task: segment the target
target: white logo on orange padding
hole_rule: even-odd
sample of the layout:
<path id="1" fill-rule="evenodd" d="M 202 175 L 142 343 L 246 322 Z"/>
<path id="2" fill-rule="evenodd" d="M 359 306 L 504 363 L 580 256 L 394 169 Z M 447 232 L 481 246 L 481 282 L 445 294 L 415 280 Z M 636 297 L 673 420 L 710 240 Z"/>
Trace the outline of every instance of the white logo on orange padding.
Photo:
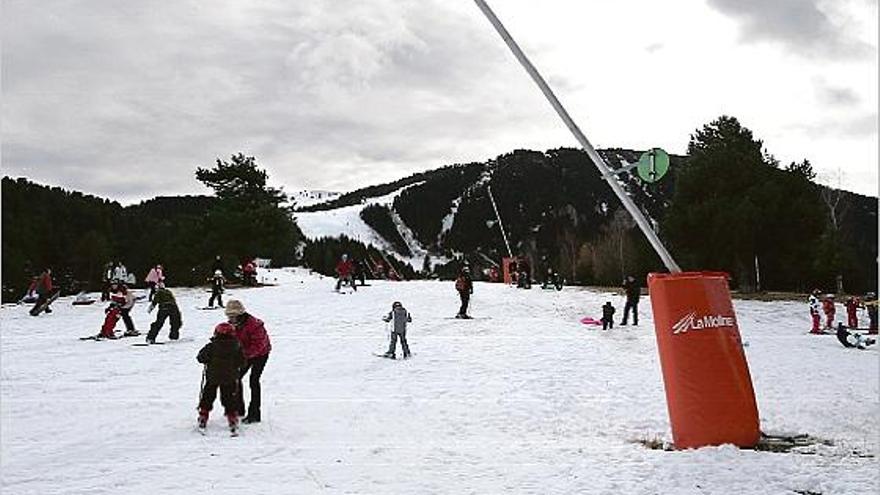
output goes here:
<path id="1" fill-rule="evenodd" d="M 709 315 L 697 318 L 696 312 L 690 312 L 673 325 L 673 334 L 677 334 L 684 333 L 690 330 L 702 330 L 711 328 L 732 327 L 735 325 L 735 318 L 721 315 Z"/>

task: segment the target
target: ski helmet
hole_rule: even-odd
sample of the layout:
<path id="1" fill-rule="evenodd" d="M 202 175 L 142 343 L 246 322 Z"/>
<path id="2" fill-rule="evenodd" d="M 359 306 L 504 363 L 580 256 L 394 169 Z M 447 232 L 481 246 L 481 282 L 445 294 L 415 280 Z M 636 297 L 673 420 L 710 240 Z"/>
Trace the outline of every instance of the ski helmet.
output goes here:
<path id="1" fill-rule="evenodd" d="M 402 303 L 398 301 L 396 301 L 392 304 L 392 308 L 395 308 L 402 307 Z"/>
<path id="2" fill-rule="evenodd" d="M 229 323 L 224 322 L 217 325 L 214 330 L 215 335 L 234 335 L 236 330 L 234 326 Z"/>

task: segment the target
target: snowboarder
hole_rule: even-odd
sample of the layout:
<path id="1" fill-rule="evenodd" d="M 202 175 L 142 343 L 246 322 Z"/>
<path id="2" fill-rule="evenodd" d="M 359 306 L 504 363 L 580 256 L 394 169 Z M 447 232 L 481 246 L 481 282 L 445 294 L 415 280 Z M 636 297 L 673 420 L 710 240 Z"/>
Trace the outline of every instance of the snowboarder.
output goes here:
<path id="1" fill-rule="evenodd" d="M 603 330 L 613 329 L 613 316 L 616 310 L 613 306 L 609 300 L 602 307 L 602 320 Z"/>
<path id="2" fill-rule="evenodd" d="M 164 282 L 157 283 L 157 289 L 150 306 L 147 312 L 151 312 L 157 306 L 159 308 L 156 319 L 151 325 L 148 333 L 146 337 L 146 342 L 150 344 L 155 344 L 155 340 L 166 319 L 170 319 L 170 325 L 169 340 L 177 340 L 179 337 L 179 331 L 182 325 L 181 315 L 174 296 L 171 291 L 166 288 Z"/>
<path id="3" fill-rule="evenodd" d="M 215 297 L 219 307 L 223 308 L 222 293 L 224 292 L 225 280 L 221 271 L 220 270 L 216 270 L 213 277 L 209 279 L 212 289 L 212 293 L 209 299 L 208 306 L 213 309 Z"/>
<path id="4" fill-rule="evenodd" d="M 251 394 L 250 403 L 243 423 L 257 423 L 261 421 L 261 393 L 260 378 L 266 365 L 271 349 L 271 343 L 263 322 L 257 318 L 247 313 L 242 303 L 234 299 L 227 302 L 225 313 L 229 322 L 235 326 L 238 339 L 242 347 L 247 362 L 239 369 L 238 391 L 238 415 L 245 415 L 245 406 L 242 382 L 243 377 L 250 371 L 249 383 Z"/>
<path id="5" fill-rule="evenodd" d="M 343 254 L 335 269 L 338 277 L 335 291 L 339 292 L 344 283 L 348 283 L 355 292 L 357 289 L 353 279 L 353 265 L 347 254 Z"/>
<path id="6" fill-rule="evenodd" d="M 809 310 L 812 322 L 811 334 L 821 334 L 823 333 L 820 327 L 820 311 L 822 306 L 819 298 L 821 293 L 819 289 L 814 289 L 808 299 Z"/>
<path id="7" fill-rule="evenodd" d="M 124 336 L 136 336 L 140 333 L 136 330 L 130 315 L 130 312 L 136 302 L 133 294 L 124 283 L 119 282 L 115 282 L 112 286 L 110 298 L 112 302 L 117 305 L 119 316 L 123 321 L 126 328 Z M 114 328 L 110 328 L 109 333 L 112 334 Z M 106 332 L 102 332 L 104 335 Z"/>
<path id="8" fill-rule="evenodd" d="M 220 400 L 227 418 L 229 428 L 233 435 L 237 434 L 239 392 L 238 377 L 239 370 L 245 363 L 244 355 L 240 344 L 236 336 L 236 329 L 232 324 L 224 322 L 217 325 L 214 330 L 214 334 L 210 341 L 198 352 L 197 361 L 204 365 L 203 384 L 200 395 L 198 412 L 198 426 L 201 430 L 206 427 L 209 415 L 216 397 L 218 387 L 220 390 Z"/>
<path id="9" fill-rule="evenodd" d="M 873 292 L 868 292 L 865 296 L 864 305 L 867 309 L 869 320 L 869 334 L 878 334 L 878 323 L 877 319 L 878 315 L 878 300 L 876 294 Z"/>
<path id="10" fill-rule="evenodd" d="M 407 323 L 412 322 L 411 314 L 404 308 L 400 302 L 393 302 L 391 311 L 383 318 L 383 321 L 392 323 L 392 327 L 389 350 L 382 356 L 391 359 L 396 359 L 395 352 L 398 338 L 399 337 L 404 359 L 408 359 L 411 355 L 406 336 Z"/>
<path id="11" fill-rule="evenodd" d="M 845 308 L 847 313 L 847 325 L 849 328 L 856 329 L 858 328 L 858 318 L 857 314 L 858 308 L 862 306 L 862 305 L 858 297 L 850 296 L 844 303 Z"/>
<path id="12" fill-rule="evenodd" d="M 638 304 L 639 302 L 641 289 L 639 284 L 633 276 L 627 276 L 622 285 L 626 294 L 626 301 L 623 315 L 623 319 L 619 325 L 626 326 L 630 309 L 632 310 L 633 316 L 633 325 L 638 325 Z"/>
<path id="13" fill-rule="evenodd" d="M 48 313 L 52 313 L 50 306 L 58 291 L 53 285 L 51 273 L 51 268 L 46 268 L 39 277 L 36 285 L 37 299 L 29 313 L 32 316 L 37 316 L 44 312 Z"/>
<path id="14" fill-rule="evenodd" d="M 834 323 L 836 311 L 835 303 L 833 294 L 826 294 L 826 295 L 822 302 L 822 309 L 825 314 L 826 318 L 825 330 L 830 331 L 834 331 Z"/>
<path id="15" fill-rule="evenodd" d="M 838 324 L 836 334 L 838 339 L 843 346 L 849 348 L 854 347 L 863 350 L 875 343 L 875 339 L 867 338 L 857 333 L 848 331 L 842 322 Z"/>
<path id="16" fill-rule="evenodd" d="M 145 276 L 145 281 L 149 289 L 148 300 L 151 302 L 156 290 L 156 286 L 159 282 L 163 282 L 165 278 L 163 269 L 162 265 L 158 264 L 155 267 L 151 268 L 146 277 Z"/>
<path id="17" fill-rule="evenodd" d="M 461 302 L 460 308 L 456 318 L 465 319 L 469 319 L 471 318 L 467 313 L 470 297 L 473 292 L 473 283 L 470 276 L 469 268 L 466 265 L 461 271 L 455 282 L 455 288 L 459 295 Z"/>

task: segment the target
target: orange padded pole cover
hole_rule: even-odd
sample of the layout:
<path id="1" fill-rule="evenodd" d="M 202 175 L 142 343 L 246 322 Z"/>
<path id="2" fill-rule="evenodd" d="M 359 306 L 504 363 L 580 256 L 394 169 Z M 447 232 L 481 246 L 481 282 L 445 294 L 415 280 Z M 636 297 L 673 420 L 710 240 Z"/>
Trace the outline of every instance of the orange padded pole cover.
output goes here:
<path id="1" fill-rule="evenodd" d="M 681 449 L 729 443 L 744 447 L 753 447 L 760 439 L 760 430 L 756 401 L 727 282 L 728 274 L 717 272 L 687 272 L 674 274 L 651 273 L 647 278 L 669 415 L 675 447 Z"/>

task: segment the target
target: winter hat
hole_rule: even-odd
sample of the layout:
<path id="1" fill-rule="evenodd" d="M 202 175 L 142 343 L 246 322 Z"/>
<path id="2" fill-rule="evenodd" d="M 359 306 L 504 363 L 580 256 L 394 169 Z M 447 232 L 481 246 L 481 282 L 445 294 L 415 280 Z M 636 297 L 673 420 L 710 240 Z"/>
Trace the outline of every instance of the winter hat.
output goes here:
<path id="1" fill-rule="evenodd" d="M 234 335 L 236 330 L 234 326 L 229 323 L 224 322 L 217 325 L 214 330 L 214 335 Z"/>
<path id="2" fill-rule="evenodd" d="M 242 303 L 238 300 L 229 300 L 226 305 L 225 310 L 226 316 L 238 316 L 245 313 L 245 308 Z"/>

